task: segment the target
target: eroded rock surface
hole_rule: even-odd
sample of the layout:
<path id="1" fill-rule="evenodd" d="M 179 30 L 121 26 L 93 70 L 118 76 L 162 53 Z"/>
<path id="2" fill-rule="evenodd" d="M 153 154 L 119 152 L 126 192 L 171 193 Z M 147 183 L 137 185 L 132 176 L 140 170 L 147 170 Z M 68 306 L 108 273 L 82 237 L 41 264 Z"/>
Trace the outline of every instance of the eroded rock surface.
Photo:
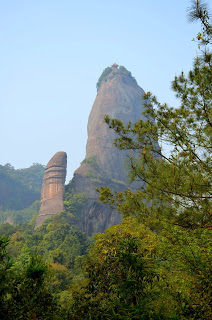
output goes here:
<path id="1" fill-rule="evenodd" d="M 98 165 L 104 176 L 117 180 L 126 182 L 128 181 L 127 177 L 125 163 L 129 157 L 129 151 L 121 151 L 114 147 L 113 142 L 116 137 L 114 131 L 108 128 L 107 124 L 103 123 L 104 117 L 107 113 L 112 118 L 120 119 L 125 123 L 137 121 L 143 117 L 142 112 L 145 110 L 141 99 L 144 94 L 143 89 L 139 87 L 134 79 L 129 75 L 119 73 L 119 70 L 113 70 L 102 82 L 99 89 L 88 120 L 88 127 L 87 125 L 88 136 L 86 148 L 86 155 L 85 159 L 95 158 Z M 75 173 L 80 173 L 84 172 L 84 165 L 83 163 Z"/>
<path id="2" fill-rule="evenodd" d="M 88 136 L 86 150 L 86 156 L 80 167 L 75 171 L 73 179 L 68 187 L 75 193 L 86 193 L 88 196 L 87 204 L 79 214 L 77 223 L 82 230 L 89 236 L 97 232 L 102 232 L 110 226 L 121 222 L 121 217 L 116 211 L 111 209 L 108 205 L 103 204 L 98 201 L 98 193 L 94 190 L 103 186 L 109 186 L 115 190 L 122 191 L 128 187 L 137 187 L 128 184 L 127 169 L 127 163 L 131 152 L 127 150 L 119 150 L 113 146 L 113 142 L 116 135 L 104 122 L 104 117 L 107 113 L 111 118 L 116 118 L 121 120 L 126 123 L 130 121 L 135 122 L 143 117 L 144 106 L 142 102 L 142 97 L 144 93 L 143 89 L 138 86 L 135 80 L 127 70 L 122 68 L 114 70 L 112 69 L 101 82 L 100 86 L 88 120 Z"/>
<path id="3" fill-rule="evenodd" d="M 41 225 L 44 220 L 63 210 L 64 210 L 63 199 L 65 188 L 66 169 L 67 165 L 67 154 L 64 152 L 57 152 L 51 159 L 48 163 L 45 169 L 45 174 L 43 180 L 41 195 L 41 205 L 39 213 L 36 221 L 35 228 Z"/>

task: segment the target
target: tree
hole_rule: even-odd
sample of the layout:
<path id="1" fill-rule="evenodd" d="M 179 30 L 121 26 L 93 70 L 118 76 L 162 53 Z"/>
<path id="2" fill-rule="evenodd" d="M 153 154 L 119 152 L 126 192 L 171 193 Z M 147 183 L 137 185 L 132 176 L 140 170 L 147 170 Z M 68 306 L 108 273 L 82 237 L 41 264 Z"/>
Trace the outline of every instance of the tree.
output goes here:
<path id="1" fill-rule="evenodd" d="M 10 239 L 1 236 L 0 241 L 0 317 L 2 320 L 11 319 L 19 320 L 17 319 L 35 319 L 39 320 L 46 319 L 53 319 L 58 320 L 62 318 L 62 312 L 54 296 L 49 289 L 48 283 L 50 274 L 48 265 L 42 260 L 42 258 L 36 255 L 31 255 L 31 257 L 26 265 L 19 265 L 18 270 L 15 266 L 7 252 L 7 247 Z"/>
<path id="2" fill-rule="evenodd" d="M 130 160 L 131 169 L 130 174 L 131 181 L 138 180 L 144 182 L 143 186 L 134 193 L 129 189 L 122 193 L 112 192 L 108 187 L 100 189 L 100 200 L 115 206 L 123 216 L 135 216 L 139 221 L 143 222 L 156 232 L 163 235 L 167 242 L 167 260 L 177 264 L 177 256 L 179 260 L 178 266 L 184 268 L 194 280 L 193 286 L 190 290 L 190 296 L 191 306 L 186 310 L 181 310 L 181 317 L 186 316 L 190 319 L 209 319 L 211 312 L 211 285 L 212 281 L 210 247 L 211 232 L 212 192 L 212 161 L 211 157 L 212 147 L 212 54 L 210 48 L 212 33 L 212 27 L 207 9 L 202 1 L 195 1 L 190 11 L 190 17 L 201 20 L 202 30 L 197 36 L 200 45 L 206 46 L 199 56 L 195 60 L 192 68 L 187 77 L 183 72 L 172 81 L 172 88 L 180 102 L 179 107 L 174 108 L 158 102 L 157 98 L 149 92 L 144 95 L 146 120 L 141 120 L 135 123 L 130 122 L 126 125 L 119 120 L 105 117 L 105 122 L 117 133 L 118 137 L 114 143 L 120 149 L 132 149 Z M 170 156 L 165 156 L 157 143 L 158 141 L 172 145 Z"/>
<path id="3" fill-rule="evenodd" d="M 207 3 L 197 0 L 192 0 L 192 5 L 189 9 L 189 11 L 188 18 L 190 22 L 192 22 L 200 20 L 201 22 L 201 31 L 198 33 L 196 38 L 199 44 L 199 48 L 201 44 L 202 45 L 212 44 L 211 39 L 212 41 L 212 26 L 210 22 L 210 15 L 207 7 Z"/>
<path id="4" fill-rule="evenodd" d="M 126 218 L 123 223 L 109 228 L 104 234 L 98 234 L 95 242 L 91 247 L 89 254 L 85 259 L 84 266 L 87 277 L 83 282 L 72 287 L 72 296 L 70 310 L 73 319 L 141 319 L 179 319 L 177 315 L 177 302 L 172 290 L 170 290 L 171 284 L 165 267 L 166 263 L 164 259 L 158 259 L 161 251 L 163 251 L 163 243 L 159 241 L 159 237 L 142 224 L 138 224 L 136 219 L 132 218 Z M 178 287 L 186 293 L 182 285 L 178 283 Z"/>
<path id="5" fill-rule="evenodd" d="M 12 262 L 8 254 L 6 249 L 9 242 L 9 238 L 0 236 L 0 241 L 0 307 L 0 316 L 2 315 L 2 311 L 1 313 L 3 302 L 4 304 L 4 298 L 7 293 L 8 289 L 7 287 L 9 276 L 9 271 L 12 265 Z"/>
<path id="6" fill-rule="evenodd" d="M 201 56 L 196 58 L 192 69 L 186 78 L 183 72 L 172 82 L 172 88 L 180 100 L 180 106 L 176 108 L 170 107 L 166 104 L 160 104 L 155 97 L 149 92 L 143 96 L 146 107 L 146 121 L 141 120 L 133 124 L 131 122 L 126 126 L 119 120 L 105 117 L 105 121 L 119 136 L 114 143 L 119 149 L 130 149 L 135 152 L 135 156 L 130 158 L 131 166 L 130 177 L 132 181 L 138 179 L 145 182 L 143 187 L 132 197 L 143 200 L 148 200 L 148 206 L 142 203 L 138 203 L 139 212 L 147 213 L 148 211 L 165 212 L 166 220 L 172 219 L 172 222 L 178 223 L 185 227 L 194 228 L 211 227 L 211 209 L 212 161 L 211 157 L 212 145 L 212 52 L 205 48 Z M 191 18 L 195 13 L 195 18 L 201 19 L 204 30 L 201 34 L 201 42 L 208 44 L 212 36 L 212 27 L 208 20 L 208 13 L 201 2 L 197 1 L 196 7 L 190 10 Z M 172 146 L 171 156 L 166 157 L 156 145 L 158 140 Z M 131 194 L 129 189 L 125 194 L 119 194 L 115 199 L 122 201 Z M 109 199 L 111 194 L 102 188 L 101 199 Z M 172 203 L 172 211 L 170 216 L 169 203 Z"/>

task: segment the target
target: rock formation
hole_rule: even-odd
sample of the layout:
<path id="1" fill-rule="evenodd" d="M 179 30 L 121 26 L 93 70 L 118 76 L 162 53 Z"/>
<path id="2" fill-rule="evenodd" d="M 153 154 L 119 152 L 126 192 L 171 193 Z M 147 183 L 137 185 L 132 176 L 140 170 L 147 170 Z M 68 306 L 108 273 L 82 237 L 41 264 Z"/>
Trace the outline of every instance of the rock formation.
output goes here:
<path id="1" fill-rule="evenodd" d="M 67 162 L 67 154 L 64 152 L 57 152 L 51 159 L 46 166 L 43 181 L 41 195 L 41 205 L 39 213 L 36 221 L 35 228 L 41 225 L 44 220 L 63 210 L 64 210 L 63 199 L 65 187 L 66 170 Z"/>
<path id="2" fill-rule="evenodd" d="M 89 236 L 96 232 L 102 232 L 108 227 L 121 221 L 120 215 L 105 204 L 101 204 L 98 200 L 98 194 L 94 189 L 104 186 L 109 186 L 113 189 L 120 191 L 124 190 L 128 183 L 126 163 L 129 158 L 129 151 L 125 150 L 121 151 L 114 147 L 113 142 L 116 135 L 103 121 L 106 113 L 112 118 L 116 118 L 121 120 L 126 123 L 130 121 L 135 122 L 143 117 L 142 113 L 144 109 L 141 98 L 145 92 L 137 84 L 135 79 L 130 75 L 132 74 L 123 67 L 117 68 L 107 68 L 103 73 L 98 83 L 98 92 L 89 117 L 87 130 L 88 136 L 86 150 L 86 156 L 80 167 L 75 171 L 74 176 L 67 189 L 74 193 L 85 193 L 89 196 L 86 204 L 79 214 L 77 225 Z"/>

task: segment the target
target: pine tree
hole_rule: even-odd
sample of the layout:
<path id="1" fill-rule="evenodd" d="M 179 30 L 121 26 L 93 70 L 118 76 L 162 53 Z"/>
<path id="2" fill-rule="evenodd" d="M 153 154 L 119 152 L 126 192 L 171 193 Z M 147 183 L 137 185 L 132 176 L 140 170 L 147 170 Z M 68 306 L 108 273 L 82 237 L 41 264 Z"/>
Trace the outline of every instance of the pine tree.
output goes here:
<path id="1" fill-rule="evenodd" d="M 155 96 L 149 92 L 143 96 L 146 107 L 145 113 L 147 120 L 140 120 L 136 123 L 125 125 L 119 120 L 105 117 L 105 122 L 117 133 L 118 137 L 114 143 L 120 149 L 131 149 L 132 154 L 130 158 L 131 165 L 130 176 L 131 181 L 140 179 L 144 182 L 143 187 L 133 194 L 129 189 L 124 193 L 115 194 L 114 198 L 108 188 L 102 188 L 99 198 L 103 201 L 111 199 L 111 204 L 116 202 L 122 214 L 128 214 L 128 209 L 125 200 L 132 198 L 133 202 L 130 213 L 140 217 L 149 213 L 154 214 L 159 218 L 182 226 L 186 228 L 211 228 L 212 170 L 212 161 L 211 157 L 212 147 L 212 53 L 208 48 L 212 34 L 212 28 L 209 24 L 207 10 L 201 16 L 199 0 L 197 2 L 197 8 L 196 17 L 201 19 L 203 26 L 207 26 L 201 34 L 200 42 L 207 45 L 201 56 L 196 58 L 192 69 L 187 76 L 183 72 L 172 81 L 172 87 L 181 104 L 176 108 L 170 107 L 166 104 L 160 104 Z M 158 140 L 173 147 L 169 157 L 165 156 L 157 144 Z"/>
<path id="2" fill-rule="evenodd" d="M 100 201 L 108 202 L 113 206 L 124 216 L 134 216 L 159 235 L 162 241 L 167 244 L 166 255 L 160 257 L 166 259 L 171 272 L 178 272 L 185 271 L 191 279 L 189 293 L 189 301 L 184 301 L 182 291 L 179 295 L 179 305 L 183 306 L 179 311 L 180 319 L 209 319 L 212 312 L 211 307 L 211 298 L 212 294 L 211 249 L 210 242 L 211 238 L 212 188 L 212 161 L 211 157 L 212 149 L 212 54 L 211 50 L 212 26 L 207 8 L 202 1 L 194 1 L 189 13 L 189 20 L 200 20 L 202 28 L 196 38 L 201 53 L 194 61 L 193 67 L 186 76 L 183 72 L 172 81 L 172 88 L 180 102 L 178 107 L 171 107 L 166 104 L 159 103 L 156 97 L 149 92 L 143 96 L 146 107 L 145 114 L 147 119 L 125 125 L 119 120 L 105 117 L 105 121 L 118 135 L 114 142 L 119 149 L 127 149 L 131 150 L 129 178 L 133 180 L 143 181 L 142 187 L 134 192 L 129 189 L 122 193 L 113 192 L 107 187 L 100 189 Z M 166 156 L 158 145 L 158 141 L 170 145 L 172 149 L 169 156 Z"/>

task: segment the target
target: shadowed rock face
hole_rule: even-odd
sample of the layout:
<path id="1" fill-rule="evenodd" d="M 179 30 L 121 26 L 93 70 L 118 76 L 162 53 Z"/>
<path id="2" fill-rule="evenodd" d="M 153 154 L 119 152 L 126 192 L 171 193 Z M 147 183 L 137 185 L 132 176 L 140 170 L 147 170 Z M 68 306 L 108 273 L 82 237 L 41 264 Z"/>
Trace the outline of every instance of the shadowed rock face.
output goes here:
<path id="1" fill-rule="evenodd" d="M 144 92 L 137 84 L 134 78 L 129 74 L 122 74 L 118 69 L 110 72 L 102 82 L 100 86 L 94 103 L 88 121 L 88 136 L 86 150 L 86 156 L 80 167 L 75 171 L 74 176 L 69 186 L 75 193 L 86 193 L 89 197 L 86 205 L 81 212 L 78 218 L 78 226 L 89 236 L 96 232 L 102 232 L 110 226 L 121 222 L 121 218 L 119 214 L 108 206 L 98 201 L 98 193 L 94 190 L 103 186 L 109 186 L 115 190 L 122 191 L 129 187 L 127 175 L 126 162 L 129 158 L 131 152 L 127 150 L 119 150 L 113 146 L 113 142 L 116 135 L 103 121 L 106 113 L 112 118 L 116 118 L 121 120 L 125 123 L 137 121 L 144 117 L 140 114 L 145 110 L 141 100 Z"/>
<path id="2" fill-rule="evenodd" d="M 36 221 L 35 228 L 41 225 L 44 220 L 63 210 L 64 210 L 63 199 L 65 187 L 66 170 L 67 164 L 67 154 L 64 152 L 57 152 L 51 159 L 48 163 L 45 169 L 45 174 L 43 180 L 41 195 L 41 207 Z"/>

